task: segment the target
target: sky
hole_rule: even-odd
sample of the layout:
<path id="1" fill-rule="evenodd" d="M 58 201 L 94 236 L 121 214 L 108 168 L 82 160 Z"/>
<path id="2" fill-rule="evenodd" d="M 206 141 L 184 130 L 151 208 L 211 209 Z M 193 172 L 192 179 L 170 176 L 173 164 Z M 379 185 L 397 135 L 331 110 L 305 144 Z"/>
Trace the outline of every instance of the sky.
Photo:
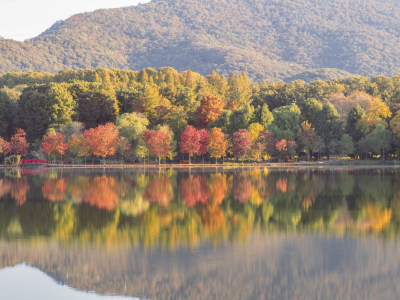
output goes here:
<path id="1" fill-rule="evenodd" d="M 22 41 L 37 36 L 48 28 L 57 21 L 66 19 L 71 16 L 78 13 L 93 11 L 102 8 L 114 8 L 135 5 L 142 3 L 149 2 L 149 0 L 0 0 L 0 37 Z"/>

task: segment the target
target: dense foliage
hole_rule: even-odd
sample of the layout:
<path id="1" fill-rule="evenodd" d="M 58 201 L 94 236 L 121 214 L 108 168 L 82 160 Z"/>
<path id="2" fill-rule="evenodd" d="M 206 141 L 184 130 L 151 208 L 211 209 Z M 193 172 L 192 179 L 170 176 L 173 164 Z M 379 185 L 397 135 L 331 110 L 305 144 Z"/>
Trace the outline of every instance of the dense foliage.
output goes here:
<path id="1" fill-rule="evenodd" d="M 191 69 L 204 75 L 214 70 L 227 76 L 230 70 L 239 71 L 246 70 L 252 79 L 285 80 L 303 79 L 309 81 L 319 78 L 326 79 L 353 74 L 369 75 L 378 74 L 392 75 L 399 70 L 400 8 L 396 0 L 341 1 L 291 0 L 280 1 L 248 0 L 229 1 L 223 0 L 177 0 L 171 1 L 155 0 L 146 4 L 124 8 L 100 10 L 90 13 L 76 15 L 64 21 L 58 22 L 36 38 L 23 42 L 0 39 L 0 73 L 19 71 L 57 72 L 66 68 L 97 68 L 101 67 L 131 69 L 140 69 L 148 67 L 161 68 L 167 64 L 179 71 Z"/>
<path id="2" fill-rule="evenodd" d="M 368 157 L 376 156 L 396 156 L 400 146 L 400 76 L 355 77 L 328 81 L 314 81 L 308 84 L 302 81 L 269 83 L 252 83 L 243 71 L 239 76 L 231 73 L 228 79 L 214 71 L 205 77 L 191 71 L 178 72 L 171 68 L 163 68 L 157 71 L 149 68 L 138 71 L 129 71 L 100 69 L 94 70 L 66 70 L 54 75 L 35 73 L 11 73 L 0 77 L 0 137 L 2 137 L 0 151 L 3 155 L 12 154 L 41 158 L 45 155 L 54 159 L 64 159 L 68 161 L 82 161 L 89 157 L 101 159 L 109 158 L 127 162 L 136 162 L 150 157 L 158 160 L 217 159 L 225 157 L 257 161 L 274 159 L 285 160 L 301 156 L 306 158 L 336 155 Z"/>

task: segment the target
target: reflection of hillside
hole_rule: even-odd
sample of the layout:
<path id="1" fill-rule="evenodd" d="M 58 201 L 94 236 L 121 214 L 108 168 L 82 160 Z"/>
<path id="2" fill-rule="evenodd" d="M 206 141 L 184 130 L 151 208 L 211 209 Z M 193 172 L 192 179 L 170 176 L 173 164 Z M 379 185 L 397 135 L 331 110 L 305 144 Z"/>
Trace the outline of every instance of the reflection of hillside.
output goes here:
<path id="1" fill-rule="evenodd" d="M 151 251 L 123 246 L 108 248 L 78 245 L 61 246 L 56 243 L 39 240 L 34 243 L 26 242 L 0 242 L 0 267 L 14 265 L 23 261 L 42 270 L 58 280 L 80 290 L 135 296 L 147 298 L 178 299 L 312 299 L 318 294 L 321 299 L 382 299 L 395 299 L 400 291 L 398 282 L 400 278 L 399 265 L 400 257 L 396 240 L 382 241 L 373 237 L 362 239 L 339 239 L 307 234 L 298 235 L 293 233 L 276 233 L 264 235 L 251 235 L 246 243 L 223 244 L 216 247 L 206 244 L 194 251 L 183 250 L 172 252 L 155 249 Z"/>

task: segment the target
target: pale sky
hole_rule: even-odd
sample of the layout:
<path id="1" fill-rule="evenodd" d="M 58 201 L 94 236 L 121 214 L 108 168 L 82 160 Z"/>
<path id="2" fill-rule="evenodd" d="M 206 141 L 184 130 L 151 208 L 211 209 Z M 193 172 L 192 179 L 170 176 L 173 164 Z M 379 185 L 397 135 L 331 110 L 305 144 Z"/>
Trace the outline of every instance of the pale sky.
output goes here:
<path id="1" fill-rule="evenodd" d="M 139 3 L 149 2 L 149 0 L 0 0 L 0 37 L 22 41 L 37 36 L 48 28 L 54 23 L 59 20 L 63 20 L 77 13 L 93 11 L 102 8 L 115 8 L 136 5 Z"/>

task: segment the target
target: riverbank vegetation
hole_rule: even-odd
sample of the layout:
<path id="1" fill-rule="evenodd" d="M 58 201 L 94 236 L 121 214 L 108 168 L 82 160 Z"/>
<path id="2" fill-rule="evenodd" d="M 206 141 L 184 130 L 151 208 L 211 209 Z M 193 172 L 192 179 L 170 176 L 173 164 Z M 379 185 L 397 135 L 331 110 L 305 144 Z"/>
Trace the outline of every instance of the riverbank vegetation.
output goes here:
<path id="1" fill-rule="evenodd" d="M 366 158 L 376 155 L 382 157 L 397 157 L 400 144 L 400 76 L 389 77 L 381 76 L 315 81 L 309 84 L 302 81 L 251 83 L 245 73 L 230 75 L 228 79 L 214 72 L 205 77 L 190 71 L 179 73 L 171 68 L 163 68 L 157 71 L 149 68 L 138 71 L 96 69 L 66 70 L 56 74 L 34 73 L 10 73 L 0 77 L 0 152 L 4 158 L 8 155 L 18 155 L 29 158 L 49 158 L 73 163 L 103 162 L 107 159 L 130 163 L 152 159 L 156 161 L 192 161 L 193 157 L 199 161 L 216 162 L 222 158 L 251 161 L 285 161 L 300 157 L 305 160 L 316 159 L 322 156 L 339 155 Z"/>

